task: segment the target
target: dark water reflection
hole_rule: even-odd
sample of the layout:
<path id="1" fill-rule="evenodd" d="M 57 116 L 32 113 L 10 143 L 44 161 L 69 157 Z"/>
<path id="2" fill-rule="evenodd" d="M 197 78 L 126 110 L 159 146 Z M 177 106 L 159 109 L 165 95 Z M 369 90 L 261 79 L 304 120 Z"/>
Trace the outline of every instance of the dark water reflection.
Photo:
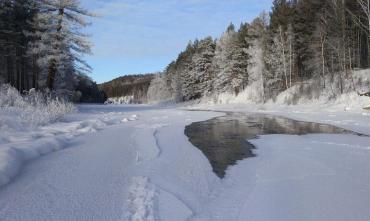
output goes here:
<path id="1" fill-rule="evenodd" d="M 260 135 L 277 134 L 281 134 L 298 135 L 309 134 L 328 133 L 332 134 L 353 133 L 353 132 L 337 127 L 329 125 L 316 123 L 298 121 L 282 117 L 259 114 L 252 114 L 230 113 L 225 116 L 211 119 L 206 121 L 194 123 L 186 127 L 185 132 L 191 143 L 202 151 L 211 163 L 213 170 L 220 178 L 224 178 L 226 167 L 233 165 L 238 161 L 246 158 L 255 156 L 252 151 L 255 147 L 246 140 L 256 138 Z"/>

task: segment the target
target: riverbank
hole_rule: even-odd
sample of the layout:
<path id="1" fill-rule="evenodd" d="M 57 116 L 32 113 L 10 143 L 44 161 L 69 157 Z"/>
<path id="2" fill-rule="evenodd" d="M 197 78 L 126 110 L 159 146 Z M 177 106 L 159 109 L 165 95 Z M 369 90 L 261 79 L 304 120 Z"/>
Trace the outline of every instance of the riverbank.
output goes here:
<path id="1" fill-rule="evenodd" d="M 370 135 L 370 110 L 365 110 L 359 107 L 353 108 L 344 104 L 323 104 L 313 103 L 301 105 L 281 105 L 269 103 L 267 104 L 202 104 L 192 104 L 187 106 L 186 108 L 192 110 L 192 109 L 199 110 L 226 111 L 246 113 L 262 113 L 286 117 L 296 120 L 328 124 L 340 127 L 360 133 Z"/>

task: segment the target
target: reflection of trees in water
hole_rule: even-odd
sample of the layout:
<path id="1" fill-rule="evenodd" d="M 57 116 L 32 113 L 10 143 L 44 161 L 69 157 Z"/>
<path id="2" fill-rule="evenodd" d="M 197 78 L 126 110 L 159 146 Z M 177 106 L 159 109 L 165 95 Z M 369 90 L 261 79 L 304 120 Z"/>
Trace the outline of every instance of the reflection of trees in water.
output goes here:
<path id="1" fill-rule="evenodd" d="M 228 114 L 228 115 L 202 122 L 196 122 L 186 127 L 185 133 L 189 138 L 190 142 L 201 150 L 209 160 L 213 168 L 213 170 L 219 177 L 223 177 L 228 166 L 233 165 L 239 160 L 249 157 L 255 156 L 252 151 L 255 147 L 245 140 L 256 138 L 258 135 L 277 134 L 286 134 L 297 135 L 323 133 L 349 133 L 351 132 L 340 128 L 328 125 L 308 122 L 297 121 L 281 117 L 257 114 L 248 115 L 244 114 Z"/>

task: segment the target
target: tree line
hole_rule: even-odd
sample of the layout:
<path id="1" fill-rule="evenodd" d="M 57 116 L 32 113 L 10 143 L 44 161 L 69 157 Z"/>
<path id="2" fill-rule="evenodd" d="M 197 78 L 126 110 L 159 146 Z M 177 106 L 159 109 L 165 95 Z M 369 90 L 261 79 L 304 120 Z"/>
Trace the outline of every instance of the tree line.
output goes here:
<path id="1" fill-rule="evenodd" d="M 242 23 L 237 29 L 232 23 L 219 39 L 207 38 L 190 42 L 184 51 L 180 53 L 177 59 L 168 65 L 164 72 L 153 80 L 148 95 L 153 100 L 175 100 L 179 102 L 216 94 L 227 93 L 237 95 L 247 87 L 252 85 L 256 89 L 255 94 L 263 101 L 276 96 L 281 92 L 309 80 L 314 80 L 320 89 L 332 88 L 333 94 L 346 92 L 346 85 L 351 84 L 351 90 L 355 90 L 352 74 L 355 69 L 369 68 L 370 34 L 370 0 L 274 0 L 270 14 L 263 13 L 250 23 Z"/>
<path id="2" fill-rule="evenodd" d="M 91 71 L 91 67 L 82 59 L 83 55 L 91 53 L 88 36 L 81 30 L 89 24 L 85 19 L 94 15 L 81 7 L 79 1 L 75 0 L 0 0 L 0 83 L 8 83 L 22 92 L 29 89 L 34 88 L 38 90 L 63 91 L 70 94 L 78 88 L 82 88 L 97 89 L 97 86 L 85 75 Z"/>
<path id="3" fill-rule="evenodd" d="M 132 96 L 132 103 L 148 103 L 147 95 L 148 89 L 150 84 L 154 77 L 154 74 L 144 74 L 142 75 L 129 75 L 120 77 L 104 83 L 100 84 L 99 87 L 102 91 L 104 91 L 108 98 L 113 98 L 128 97 Z"/>

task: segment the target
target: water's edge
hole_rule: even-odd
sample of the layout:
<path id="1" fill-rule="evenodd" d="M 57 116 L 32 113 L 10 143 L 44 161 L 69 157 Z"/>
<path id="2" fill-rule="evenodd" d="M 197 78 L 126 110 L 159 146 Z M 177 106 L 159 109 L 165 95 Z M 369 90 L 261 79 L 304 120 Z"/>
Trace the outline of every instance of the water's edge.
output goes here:
<path id="1" fill-rule="evenodd" d="M 237 161 L 256 156 L 253 152 L 254 146 L 248 140 L 257 138 L 261 135 L 276 134 L 302 135 L 307 134 L 320 134 L 324 133 L 331 134 L 350 134 L 363 135 L 342 128 L 326 124 L 301 121 L 291 119 L 279 116 L 255 113 L 245 113 L 223 112 L 226 116 L 216 117 L 205 121 L 195 122 L 187 126 L 184 132 L 194 146 L 200 149 L 208 159 L 216 175 L 223 179 L 225 172 L 228 167 L 236 164 Z"/>

